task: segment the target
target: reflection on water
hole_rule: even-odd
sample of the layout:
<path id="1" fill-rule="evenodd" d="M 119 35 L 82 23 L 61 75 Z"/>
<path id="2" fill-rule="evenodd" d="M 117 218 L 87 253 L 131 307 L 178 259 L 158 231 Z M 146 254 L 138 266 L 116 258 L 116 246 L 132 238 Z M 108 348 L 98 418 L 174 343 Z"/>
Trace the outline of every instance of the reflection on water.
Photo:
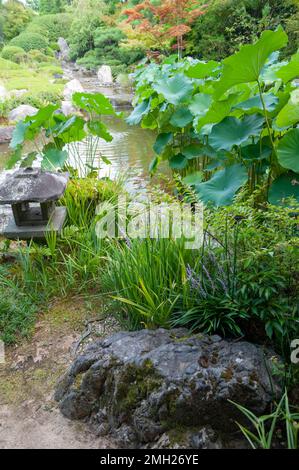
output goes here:
<path id="1" fill-rule="evenodd" d="M 120 177 L 126 179 L 126 188 L 130 193 L 141 192 L 145 190 L 149 180 L 149 175 L 148 170 L 149 164 L 154 155 L 152 147 L 156 135 L 151 131 L 145 130 L 137 126 L 131 126 L 127 125 L 124 119 L 120 119 L 113 117 L 107 117 L 105 121 L 113 138 L 112 142 L 106 142 L 100 138 L 98 148 L 99 154 L 107 158 L 112 164 L 105 164 L 101 159 L 99 176 L 102 177 L 108 176 L 113 179 Z M 8 145 L 0 145 L 0 169 L 4 167 L 5 162 L 9 154 L 9 149 Z M 84 142 L 80 146 L 80 154 L 83 159 L 86 153 Z"/>

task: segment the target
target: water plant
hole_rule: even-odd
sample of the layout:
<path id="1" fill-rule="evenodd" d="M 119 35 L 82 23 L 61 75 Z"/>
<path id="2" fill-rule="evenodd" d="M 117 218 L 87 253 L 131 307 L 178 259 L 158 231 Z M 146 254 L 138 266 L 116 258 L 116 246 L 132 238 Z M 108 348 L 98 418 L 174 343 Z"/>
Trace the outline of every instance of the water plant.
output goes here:
<path id="1" fill-rule="evenodd" d="M 109 100 L 100 93 L 74 93 L 72 99 L 74 104 L 82 113 L 68 116 L 59 111 L 59 105 L 50 104 L 39 109 L 36 114 L 18 122 L 14 131 L 12 140 L 10 145 L 14 152 L 6 167 L 11 168 L 18 164 L 22 166 L 31 166 L 36 159 L 41 159 L 41 168 L 52 169 L 75 168 L 82 177 L 87 176 L 98 169 L 100 157 L 109 163 L 107 159 L 99 154 L 99 138 L 109 142 L 113 139 L 100 115 L 109 115 L 118 116 Z M 35 150 L 31 152 L 24 158 L 25 146 L 29 142 L 34 145 Z M 81 149 L 84 144 L 84 151 Z"/>
<path id="2" fill-rule="evenodd" d="M 298 109 L 298 91 L 293 80 L 298 76 L 298 52 L 288 61 L 279 61 L 279 52 L 287 43 L 287 35 L 280 26 L 276 31 L 264 31 L 259 39 L 253 44 L 242 46 L 238 52 L 220 62 L 212 61 L 206 62 L 188 58 L 177 62 L 174 57 L 167 58 L 161 66 L 152 62 L 149 66 L 141 65 L 135 74 L 136 86 L 135 108 L 126 121 L 133 125 L 139 124 L 144 128 L 157 130 L 158 134 L 154 147 L 156 156 L 150 165 L 150 173 L 154 172 L 162 160 L 167 160 L 171 169 L 184 177 L 188 176 L 186 183 L 192 186 L 201 201 L 219 206 L 231 204 L 238 190 L 246 184 L 251 194 L 258 187 L 262 188 L 264 199 L 278 205 L 291 196 L 299 199 L 298 166 L 299 131 L 297 125 L 299 120 Z"/>

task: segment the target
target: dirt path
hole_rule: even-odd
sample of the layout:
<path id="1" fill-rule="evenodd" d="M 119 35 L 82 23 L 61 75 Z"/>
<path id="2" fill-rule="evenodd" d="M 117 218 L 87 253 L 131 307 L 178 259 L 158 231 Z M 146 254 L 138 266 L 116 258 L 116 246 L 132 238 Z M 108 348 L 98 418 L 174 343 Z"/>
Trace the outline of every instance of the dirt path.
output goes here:
<path id="1" fill-rule="evenodd" d="M 43 316 L 37 325 L 32 338 L 19 346 L 11 348 L 6 348 L 6 361 L 4 365 L 0 365 L 0 448 L 31 448 L 35 449 L 50 448 L 115 448 L 113 441 L 105 438 L 96 438 L 88 429 L 84 423 L 69 421 L 61 415 L 53 398 L 54 389 L 58 379 L 72 360 L 74 347 L 85 329 L 87 320 L 97 318 L 97 313 L 80 299 L 74 299 L 70 301 L 58 302 L 53 305 L 47 314 Z M 92 323 L 93 333 L 86 339 L 87 343 L 98 336 L 105 336 L 119 328 L 114 320 L 106 318 Z"/>

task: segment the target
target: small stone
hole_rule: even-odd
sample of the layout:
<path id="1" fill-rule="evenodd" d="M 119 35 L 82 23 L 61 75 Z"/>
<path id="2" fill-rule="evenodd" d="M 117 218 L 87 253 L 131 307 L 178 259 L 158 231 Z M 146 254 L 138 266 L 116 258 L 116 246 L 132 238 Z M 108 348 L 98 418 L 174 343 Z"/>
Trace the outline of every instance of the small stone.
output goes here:
<path id="1" fill-rule="evenodd" d="M 113 79 L 111 69 L 112 68 L 108 65 L 102 65 L 98 70 L 97 74 L 100 86 L 101 85 L 112 85 L 113 83 Z"/>
<path id="2" fill-rule="evenodd" d="M 63 94 L 65 101 L 71 102 L 73 94 L 77 92 L 84 92 L 84 88 L 83 87 L 78 79 L 73 79 L 66 84 L 64 89 Z"/>
<path id="3" fill-rule="evenodd" d="M 28 116 L 32 116 L 36 114 L 38 110 L 38 109 L 34 107 L 29 105 L 24 104 L 15 108 L 9 113 L 8 117 L 9 121 L 13 122 L 17 122 L 24 119 Z"/>

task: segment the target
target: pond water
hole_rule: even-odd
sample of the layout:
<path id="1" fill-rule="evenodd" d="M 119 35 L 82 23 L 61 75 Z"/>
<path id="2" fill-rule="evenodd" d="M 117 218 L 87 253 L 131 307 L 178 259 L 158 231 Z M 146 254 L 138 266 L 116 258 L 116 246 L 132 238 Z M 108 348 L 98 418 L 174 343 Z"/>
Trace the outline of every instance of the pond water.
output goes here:
<path id="1" fill-rule="evenodd" d="M 148 170 L 149 164 L 154 155 L 152 148 L 155 139 L 155 135 L 152 131 L 144 130 L 137 126 L 129 126 L 124 119 L 120 119 L 112 117 L 107 117 L 106 122 L 109 130 L 113 137 L 113 141 L 109 143 L 101 140 L 97 151 L 111 162 L 110 166 L 101 162 L 99 175 L 100 177 L 107 176 L 114 178 L 120 177 L 125 179 L 125 184 L 126 188 L 130 193 L 141 192 L 145 191 L 150 181 Z M 97 85 L 97 76 L 89 77 L 69 69 L 65 71 L 67 78 L 78 78 L 86 91 L 93 92 L 101 92 L 110 98 L 117 109 L 123 111 L 126 116 L 130 111 L 130 103 L 132 99 L 132 90 L 115 87 L 104 88 Z M 5 162 L 9 154 L 9 149 L 8 145 L 0 145 L 0 169 L 4 167 Z M 84 158 L 84 145 L 81 145 L 80 151 Z"/>

